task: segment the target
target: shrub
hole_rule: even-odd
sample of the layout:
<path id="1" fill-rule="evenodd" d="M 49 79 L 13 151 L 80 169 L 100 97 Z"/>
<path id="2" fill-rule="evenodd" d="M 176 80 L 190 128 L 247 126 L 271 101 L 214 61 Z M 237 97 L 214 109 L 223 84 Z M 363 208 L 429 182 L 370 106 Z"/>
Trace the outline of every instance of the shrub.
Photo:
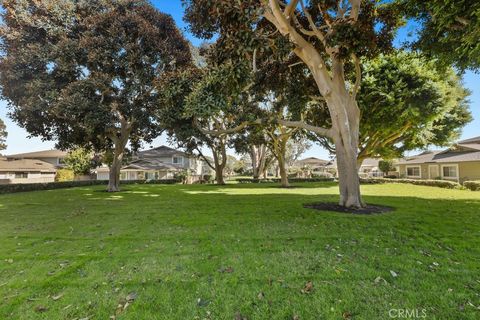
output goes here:
<path id="1" fill-rule="evenodd" d="M 317 178 L 332 179 L 334 178 L 333 174 L 329 172 L 320 172 L 316 173 L 312 173 L 312 178 Z"/>
<path id="2" fill-rule="evenodd" d="M 463 184 L 464 187 L 470 190 L 475 191 L 480 191 L 480 181 L 465 181 Z"/>
<path id="3" fill-rule="evenodd" d="M 370 184 L 393 183 L 405 183 L 417 185 L 432 186 L 443 188 L 453 189 L 457 189 L 462 186 L 458 183 L 453 181 L 443 180 L 432 180 L 410 179 L 400 179 L 378 178 L 370 178 L 366 179 L 360 179 L 360 182 L 364 184 Z"/>
<path id="4" fill-rule="evenodd" d="M 282 179 L 276 178 L 263 179 L 243 178 L 237 178 L 236 181 L 240 183 L 280 183 Z M 324 178 L 318 177 L 320 178 L 289 178 L 289 182 L 295 183 L 306 182 L 317 182 L 334 181 L 334 177 L 328 178 Z"/>
<path id="5" fill-rule="evenodd" d="M 86 186 L 103 185 L 109 184 L 107 180 L 88 180 L 86 181 L 64 181 L 60 182 L 40 183 L 18 184 L 10 184 L 0 185 L 0 194 L 33 191 L 48 190 Z M 121 181 L 120 186 L 124 185 L 133 184 L 174 184 L 180 182 L 176 179 L 165 179 L 161 180 L 153 180 L 147 181 L 143 180 L 139 180 Z"/>
<path id="6" fill-rule="evenodd" d="M 56 171 L 55 182 L 60 182 L 73 181 L 74 179 L 74 174 L 73 170 L 67 169 L 60 169 Z"/>
<path id="7" fill-rule="evenodd" d="M 214 178 L 213 180 L 213 175 L 209 174 L 205 174 L 204 176 L 203 174 L 202 180 L 207 183 L 213 182 Z"/>

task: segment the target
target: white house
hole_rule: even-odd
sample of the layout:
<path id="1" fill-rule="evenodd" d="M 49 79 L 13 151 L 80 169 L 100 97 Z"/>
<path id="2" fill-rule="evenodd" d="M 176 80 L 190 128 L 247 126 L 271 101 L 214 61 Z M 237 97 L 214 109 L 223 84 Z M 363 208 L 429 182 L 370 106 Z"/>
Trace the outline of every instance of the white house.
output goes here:
<path id="1" fill-rule="evenodd" d="M 120 175 L 120 180 L 150 180 L 173 179 L 176 173 L 188 171 L 193 180 L 199 180 L 204 174 L 210 174 L 210 171 L 207 171 L 204 165 L 204 161 L 186 153 L 166 146 L 154 148 L 138 152 L 133 158 L 131 162 L 122 167 Z M 97 180 L 109 180 L 109 168 L 105 166 L 97 168 Z"/>

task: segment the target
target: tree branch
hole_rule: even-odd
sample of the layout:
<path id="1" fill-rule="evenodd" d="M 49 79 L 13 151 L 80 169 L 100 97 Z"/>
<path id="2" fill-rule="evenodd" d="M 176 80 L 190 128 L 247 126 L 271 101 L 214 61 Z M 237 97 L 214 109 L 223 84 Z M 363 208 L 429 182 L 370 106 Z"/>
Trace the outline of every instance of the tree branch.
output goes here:
<path id="1" fill-rule="evenodd" d="M 247 121 L 243 122 L 239 125 L 233 128 L 228 129 L 214 130 L 208 130 L 201 127 L 196 118 L 194 118 L 194 125 L 204 134 L 206 134 L 218 137 L 223 135 L 235 133 L 239 132 L 245 128 L 250 125 L 255 125 L 262 124 L 262 120 L 258 119 L 254 121 Z"/>
<path id="2" fill-rule="evenodd" d="M 307 130 L 326 137 L 332 138 L 333 136 L 332 129 L 329 129 L 321 127 L 310 125 L 302 121 L 292 121 L 280 119 L 277 120 L 278 123 L 287 127 L 293 127 Z"/>
<path id="3" fill-rule="evenodd" d="M 356 77 L 354 87 L 352 93 L 352 99 L 355 100 L 360 87 L 362 75 L 361 70 L 360 61 L 358 57 L 357 57 L 355 53 L 351 53 L 353 54 L 351 55 L 354 62 L 355 67 L 355 71 Z"/>

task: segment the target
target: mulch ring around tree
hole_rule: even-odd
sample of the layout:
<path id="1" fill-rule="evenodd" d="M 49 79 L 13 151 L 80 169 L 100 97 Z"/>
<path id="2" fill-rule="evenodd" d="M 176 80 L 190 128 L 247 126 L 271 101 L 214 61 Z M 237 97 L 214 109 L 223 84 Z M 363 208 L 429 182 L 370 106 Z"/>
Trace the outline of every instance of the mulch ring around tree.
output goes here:
<path id="1" fill-rule="evenodd" d="M 376 205 L 367 205 L 362 208 L 349 208 L 341 206 L 337 203 L 329 202 L 322 202 L 316 203 L 304 204 L 304 208 L 308 208 L 313 209 L 324 211 L 331 211 L 343 213 L 358 214 L 366 214 L 364 215 L 373 214 L 379 214 L 393 211 L 396 210 L 392 207 Z"/>

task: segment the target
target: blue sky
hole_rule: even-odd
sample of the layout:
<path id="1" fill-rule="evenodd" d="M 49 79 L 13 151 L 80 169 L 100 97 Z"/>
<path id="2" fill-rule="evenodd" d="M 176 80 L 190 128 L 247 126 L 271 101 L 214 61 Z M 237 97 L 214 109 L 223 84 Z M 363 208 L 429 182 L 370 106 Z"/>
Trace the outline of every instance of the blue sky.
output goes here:
<path id="1" fill-rule="evenodd" d="M 44 142 L 39 138 L 28 138 L 28 133 L 10 120 L 7 116 L 7 110 L 5 101 L 0 100 L 0 117 L 6 123 L 8 134 L 7 142 L 8 148 L 1 153 L 8 154 L 35 151 L 54 148 L 55 142 Z M 480 74 L 476 74 L 472 72 L 468 72 L 463 76 L 464 85 L 473 93 L 470 97 L 470 107 L 475 120 L 469 124 L 464 128 L 462 138 L 467 138 L 480 135 Z M 187 24 L 182 20 L 183 14 L 183 10 L 180 0 L 156 0 L 152 3 L 161 11 L 172 15 L 180 29 L 184 31 L 186 37 L 195 45 L 201 44 L 201 40 L 195 38 L 186 31 Z M 317 145 L 313 147 L 304 154 L 305 157 L 312 156 L 323 158 L 328 158 L 328 152 Z M 415 24 L 410 24 L 399 32 L 396 42 L 398 44 L 405 40 L 408 34 L 415 32 Z M 167 144 L 165 137 L 161 137 L 156 139 L 152 145 L 157 146 L 161 144 Z"/>

